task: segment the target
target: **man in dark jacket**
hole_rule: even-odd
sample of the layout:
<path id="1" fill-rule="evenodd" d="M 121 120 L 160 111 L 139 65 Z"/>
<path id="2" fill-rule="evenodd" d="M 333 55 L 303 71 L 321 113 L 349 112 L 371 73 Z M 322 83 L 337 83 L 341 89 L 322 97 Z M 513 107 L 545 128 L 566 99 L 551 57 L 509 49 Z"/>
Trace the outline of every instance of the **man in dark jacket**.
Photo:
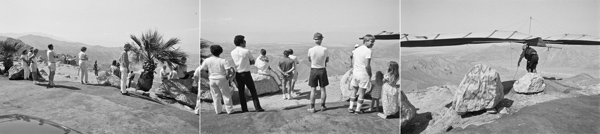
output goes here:
<path id="1" fill-rule="evenodd" d="M 523 51 L 518 61 L 518 66 L 520 66 L 520 63 L 523 57 L 525 57 L 526 60 L 527 58 L 527 64 L 526 68 L 529 73 L 537 73 L 536 67 L 538 63 L 538 59 L 539 59 L 537 54 L 536 50 L 535 50 L 527 45 L 523 45 L 522 50 L 523 48 Z"/>

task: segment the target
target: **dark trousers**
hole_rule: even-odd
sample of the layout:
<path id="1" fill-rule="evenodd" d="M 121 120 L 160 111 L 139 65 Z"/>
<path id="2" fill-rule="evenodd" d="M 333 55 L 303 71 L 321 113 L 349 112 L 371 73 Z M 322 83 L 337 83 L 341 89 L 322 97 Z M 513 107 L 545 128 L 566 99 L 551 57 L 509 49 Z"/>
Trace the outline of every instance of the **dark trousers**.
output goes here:
<path id="1" fill-rule="evenodd" d="M 237 83 L 237 87 L 239 91 L 240 104 L 241 104 L 242 111 L 248 111 L 245 97 L 245 88 L 246 86 L 249 90 L 251 94 L 252 99 L 256 110 L 262 109 L 260 105 L 260 104 L 254 83 L 250 72 L 243 72 L 241 73 L 236 73 L 235 80 L 236 78 Z"/>

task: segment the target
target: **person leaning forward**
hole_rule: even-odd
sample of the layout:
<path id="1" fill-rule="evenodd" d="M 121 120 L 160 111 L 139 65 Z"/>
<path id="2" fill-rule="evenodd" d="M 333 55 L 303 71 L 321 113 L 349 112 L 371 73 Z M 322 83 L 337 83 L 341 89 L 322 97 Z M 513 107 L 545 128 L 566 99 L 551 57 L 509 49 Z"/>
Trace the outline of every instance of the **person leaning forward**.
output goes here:
<path id="1" fill-rule="evenodd" d="M 527 61 L 527 65 L 526 68 L 529 74 L 530 73 L 537 73 L 537 71 L 536 67 L 538 63 L 538 59 L 539 59 L 537 54 L 536 50 L 535 50 L 527 45 L 526 43 L 522 48 L 523 50 L 518 61 L 518 66 L 520 66 L 520 62 L 524 56 Z"/>
<path id="2" fill-rule="evenodd" d="M 231 51 L 231 56 L 235 64 L 236 73 L 235 78 L 236 83 L 239 91 L 239 95 L 241 107 L 243 112 L 247 112 L 248 110 L 246 105 L 245 92 L 244 90 L 246 86 L 250 92 L 254 105 L 255 109 L 259 112 L 264 111 L 261 106 L 259 100 L 253 80 L 250 71 L 250 65 L 253 65 L 255 61 L 249 50 L 245 48 L 246 44 L 245 37 L 242 35 L 237 35 L 234 39 L 234 43 L 237 47 Z"/>

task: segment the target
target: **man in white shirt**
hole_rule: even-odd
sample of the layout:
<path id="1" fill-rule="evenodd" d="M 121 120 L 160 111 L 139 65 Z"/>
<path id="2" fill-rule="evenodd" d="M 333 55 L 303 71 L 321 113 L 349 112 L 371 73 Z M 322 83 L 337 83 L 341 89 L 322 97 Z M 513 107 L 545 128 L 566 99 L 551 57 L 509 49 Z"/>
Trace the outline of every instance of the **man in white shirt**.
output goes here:
<path id="1" fill-rule="evenodd" d="M 260 104 L 256 90 L 250 71 L 250 65 L 253 65 L 255 61 L 253 56 L 251 55 L 249 50 L 245 48 L 246 46 L 246 42 L 243 35 L 237 35 L 234 39 L 234 43 L 237 47 L 231 51 L 231 56 L 235 64 L 236 75 L 235 79 L 237 83 L 237 87 L 239 90 L 239 96 L 243 113 L 248 111 L 246 104 L 245 93 L 244 89 L 247 87 L 251 94 L 252 99 L 256 110 L 258 112 L 264 111 L 260 105 Z"/>
<path id="2" fill-rule="evenodd" d="M 56 58 L 58 58 L 58 57 L 53 50 L 53 45 L 51 44 L 49 44 L 48 47 L 49 50 L 47 52 L 48 64 L 48 68 L 50 73 L 49 76 L 49 80 L 48 87 L 51 87 L 55 85 L 54 83 L 54 79 L 56 68 Z"/>
<path id="3" fill-rule="evenodd" d="M 80 75 L 81 83 L 83 84 L 87 84 L 88 82 L 87 64 L 88 58 L 87 54 L 85 53 L 87 49 L 86 47 L 82 47 L 81 50 L 81 51 L 78 55 L 79 59 Z"/>
<path id="4" fill-rule="evenodd" d="M 371 83 L 370 79 L 372 75 L 370 63 L 371 63 L 371 53 L 372 55 L 371 49 L 375 41 L 375 37 L 369 34 L 368 34 L 363 37 L 363 45 L 359 47 L 352 51 L 353 55 L 353 66 L 352 79 L 350 85 L 354 87 L 355 90 L 352 91 L 350 99 L 350 105 L 348 109 L 349 113 L 362 114 L 363 112 L 361 109 L 362 104 L 364 100 L 363 100 L 366 89 L 370 87 Z M 356 110 L 353 110 L 354 103 L 357 103 Z M 358 97 L 355 96 L 358 91 Z"/>
<path id="5" fill-rule="evenodd" d="M 328 78 L 326 68 L 326 63 L 328 62 L 329 56 L 327 49 L 321 45 L 323 39 L 323 35 L 319 32 L 315 33 L 313 38 L 315 41 L 316 46 L 313 47 L 308 50 L 308 59 L 311 63 L 311 67 L 308 85 L 311 87 L 311 93 L 310 95 L 311 105 L 308 111 L 315 112 L 315 108 L 314 107 L 316 87 L 319 86 L 321 91 L 321 105 L 322 107 L 321 112 L 326 110 L 325 104 L 326 100 L 326 87 L 329 83 L 328 82 Z"/>

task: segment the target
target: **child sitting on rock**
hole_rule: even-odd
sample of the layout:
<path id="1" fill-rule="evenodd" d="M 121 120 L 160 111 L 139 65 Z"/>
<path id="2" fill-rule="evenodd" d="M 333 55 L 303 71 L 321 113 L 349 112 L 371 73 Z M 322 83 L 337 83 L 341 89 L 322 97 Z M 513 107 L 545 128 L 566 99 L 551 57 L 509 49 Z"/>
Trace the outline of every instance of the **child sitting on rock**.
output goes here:
<path id="1" fill-rule="evenodd" d="M 373 80 L 372 79 L 371 93 L 370 93 L 372 98 L 371 105 L 368 111 L 371 112 L 377 112 L 381 111 L 379 108 L 381 96 L 382 87 L 384 83 L 383 80 L 384 75 L 383 74 L 381 71 L 377 71 Z"/>
<path id="2" fill-rule="evenodd" d="M 398 63 L 394 61 L 390 61 L 388 64 L 389 67 L 387 72 L 384 76 L 383 81 L 384 83 L 382 87 L 382 98 L 383 113 L 376 114 L 380 117 L 385 119 L 389 117 L 394 115 L 399 114 L 399 108 L 400 104 L 398 102 L 400 91 L 399 92 L 400 87 L 398 83 L 399 79 L 399 65 Z"/>

